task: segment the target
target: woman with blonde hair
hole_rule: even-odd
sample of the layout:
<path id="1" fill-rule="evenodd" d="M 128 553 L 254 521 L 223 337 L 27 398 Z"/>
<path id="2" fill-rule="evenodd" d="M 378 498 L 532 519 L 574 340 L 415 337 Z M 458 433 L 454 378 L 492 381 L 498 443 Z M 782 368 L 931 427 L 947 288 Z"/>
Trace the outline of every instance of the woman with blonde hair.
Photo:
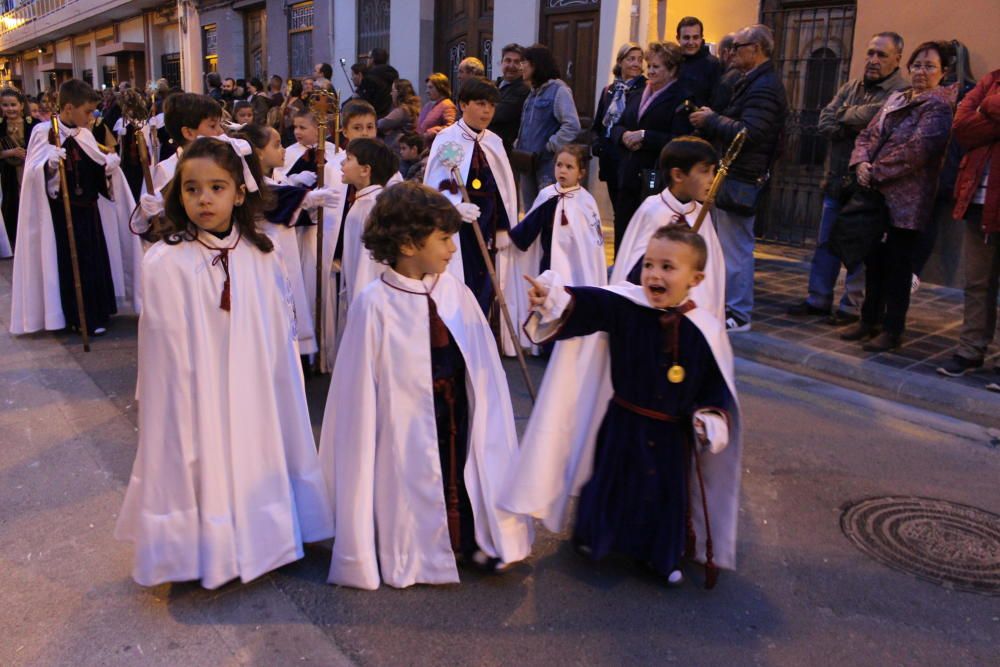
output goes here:
<path id="1" fill-rule="evenodd" d="M 428 101 L 423 107 L 418 118 L 416 131 L 424 137 L 425 148 L 429 147 L 437 133 L 456 122 L 457 116 L 457 108 L 451 99 L 452 93 L 448 77 L 442 73 L 433 73 L 425 81 Z"/>
<path id="2" fill-rule="evenodd" d="M 614 81 L 601 92 L 593 123 L 595 137 L 592 148 L 594 156 L 598 157 L 599 170 L 598 178 L 606 183 L 610 201 L 616 202 L 618 193 L 618 172 L 620 157 L 619 147 L 611 140 L 611 129 L 619 122 L 629 100 L 643 90 L 646 80 L 643 74 L 643 49 L 637 42 L 627 42 L 618 49 L 615 65 L 613 69 Z"/>
<path id="3" fill-rule="evenodd" d="M 615 250 L 619 245 L 631 218 L 645 197 L 654 193 L 648 182 L 656 172 L 657 159 L 663 147 L 674 138 L 692 133 L 692 127 L 685 112 L 678 110 L 690 95 L 688 89 L 677 79 L 683 58 L 680 47 L 674 42 L 651 42 L 644 55 L 647 63 L 646 82 L 640 94 L 634 95 L 628 102 L 620 120 L 611 130 L 611 139 L 621 152 L 618 174 L 618 195 L 615 201 Z"/>

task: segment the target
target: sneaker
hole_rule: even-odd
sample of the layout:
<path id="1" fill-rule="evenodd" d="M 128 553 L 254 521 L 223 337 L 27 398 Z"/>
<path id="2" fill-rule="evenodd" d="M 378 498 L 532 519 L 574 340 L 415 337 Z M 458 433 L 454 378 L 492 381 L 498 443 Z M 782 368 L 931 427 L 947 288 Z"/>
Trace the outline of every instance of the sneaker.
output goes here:
<path id="1" fill-rule="evenodd" d="M 950 377 L 961 377 L 967 372 L 982 367 L 983 360 L 973 361 L 956 354 L 935 369 L 939 374 Z"/>
<path id="2" fill-rule="evenodd" d="M 913 273 L 911 283 L 911 289 L 910 291 L 911 295 L 915 294 L 919 289 L 921 285 L 921 281 L 919 277 Z"/>
<path id="3" fill-rule="evenodd" d="M 901 344 L 901 336 L 887 331 L 883 331 L 877 336 L 863 345 L 862 350 L 869 352 L 886 352 L 898 348 Z"/>
<path id="4" fill-rule="evenodd" d="M 97 327 L 90 333 L 94 337 L 101 337 L 107 333 L 107 329 L 104 327 Z"/>
<path id="5" fill-rule="evenodd" d="M 988 390 L 995 392 L 1000 393 L 1000 383 L 996 382 L 991 382 L 984 387 Z"/>
<path id="6" fill-rule="evenodd" d="M 790 316 L 796 317 L 817 316 L 824 316 L 829 315 L 831 309 L 827 308 L 826 309 L 813 306 L 807 301 L 803 301 L 787 308 L 786 313 Z"/>
<path id="7" fill-rule="evenodd" d="M 742 319 L 734 314 L 729 314 L 725 322 L 726 330 L 729 333 L 734 333 L 747 332 L 751 330 L 751 323 Z"/>

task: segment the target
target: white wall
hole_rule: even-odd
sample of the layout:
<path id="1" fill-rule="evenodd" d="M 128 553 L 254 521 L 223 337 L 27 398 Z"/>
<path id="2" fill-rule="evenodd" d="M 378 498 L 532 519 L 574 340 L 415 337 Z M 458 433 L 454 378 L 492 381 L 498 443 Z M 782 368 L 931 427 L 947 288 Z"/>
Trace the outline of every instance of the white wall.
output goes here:
<path id="1" fill-rule="evenodd" d="M 493 60 L 492 71 L 496 77 L 501 75 L 500 63 L 502 59 L 502 47 L 511 43 L 517 43 L 523 46 L 530 46 L 538 41 L 540 21 L 540 0 L 496 0 L 494 7 L 493 46 Z M 602 4 L 615 4 L 613 0 L 605 0 Z"/>
<path id="2" fill-rule="evenodd" d="M 340 58 L 345 58 L 348 74 L 350 66 L 355 62 L 357 47 L 357 0 L 335 0 L 334 5 L 333 30 L 333 45 L 334 51 L 331 63 L 334 71 L 333 84 L 335 89 L 340 91 L 345 100 L 350 94 L 351 85 L 339 63 Z M 391 21 L 399 4 L 409 4 L 413 2 L 402 2 L 398 0 L 392 3 Z M 314 34 L 314 44 L 320 35 Z M 413 35 L 408 31 L 404 31 L 408 34 Z"/>
<path id="3" fill-rule="evenodd" d="M 119 40 L 125 42 L 132 42 L 145 43 L 145 35 L 143 18 L 140 14 L 140 16 L 132 18 L 119 24 Z"/>
<path id="4" fill-rule="evenodd" d="M 391 4 L 390 25 L 390 42 L 389 46 L 390 62 L 399 72 L 401 78 L 410 79 L 417 91 L 422 90 L 422 82 L 433 70 L 434 8 L 434 0 L 412 0 L 407 2 L 396 1 Z"/>

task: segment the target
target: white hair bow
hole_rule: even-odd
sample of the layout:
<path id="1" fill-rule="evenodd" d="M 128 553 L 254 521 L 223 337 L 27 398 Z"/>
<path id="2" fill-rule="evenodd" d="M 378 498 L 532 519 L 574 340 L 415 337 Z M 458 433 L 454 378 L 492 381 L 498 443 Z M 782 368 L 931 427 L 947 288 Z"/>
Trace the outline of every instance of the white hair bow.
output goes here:
<path id="1" fill-rule="evenodd" d="M 243 165 L 243 176 L 246 187 L 249 192 L 257 192 L 259 188 L 257 183 L 247 162 L 246 156 L 251 155 L 253 150 L 249 142 L 243 139 L 235 138 L 224 134 L 212 138 L 229 144 L 240 159 Z"/>

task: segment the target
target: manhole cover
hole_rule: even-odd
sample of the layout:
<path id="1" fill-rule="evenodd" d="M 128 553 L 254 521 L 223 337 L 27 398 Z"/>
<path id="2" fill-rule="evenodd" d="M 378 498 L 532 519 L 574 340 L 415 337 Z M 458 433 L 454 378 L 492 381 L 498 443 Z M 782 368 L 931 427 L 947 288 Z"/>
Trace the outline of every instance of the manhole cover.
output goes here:
<path id="1" fill-rule="evenodd" d="M 1000 516 L 974 507 L 930 498 L 889 496 L 862 500 L 848 505 L 841 517 L 841 530 L 864 553 L 890 567 L 957 590 L 1000 596 Z"/>

